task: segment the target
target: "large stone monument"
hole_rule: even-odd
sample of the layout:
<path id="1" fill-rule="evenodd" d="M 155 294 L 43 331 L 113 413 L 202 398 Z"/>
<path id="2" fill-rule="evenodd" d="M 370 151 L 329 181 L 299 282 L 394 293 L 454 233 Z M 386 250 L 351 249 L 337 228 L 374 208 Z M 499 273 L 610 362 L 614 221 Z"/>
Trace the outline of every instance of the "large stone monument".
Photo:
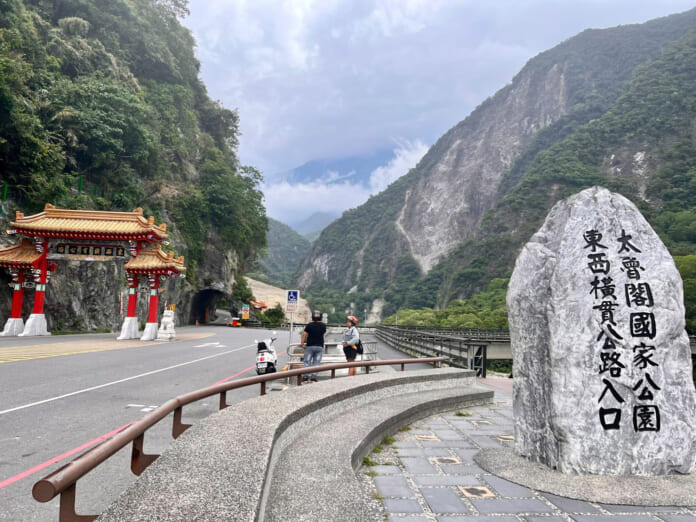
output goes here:
<path id="1" fill-rule="evenodd" d="M 595 186 L 554 205 L 544 224 L 521 251 L 510 282 L 507 299 L 514 367 L 513 407 L 515 418 L 515 452 L 565 473 L 623 475 L 660 475 L 674 472 L 691 474 L 696 464 L 696 402 L 688 337 L 685 331 L 682 281 L 670 253 L 636 207 L 626 198 Z"/>

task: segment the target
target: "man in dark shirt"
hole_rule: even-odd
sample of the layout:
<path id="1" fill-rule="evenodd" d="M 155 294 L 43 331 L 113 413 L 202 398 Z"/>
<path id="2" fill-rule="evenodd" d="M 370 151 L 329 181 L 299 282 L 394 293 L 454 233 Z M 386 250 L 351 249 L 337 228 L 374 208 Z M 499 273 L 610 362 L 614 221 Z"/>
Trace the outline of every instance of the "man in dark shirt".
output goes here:
<path id="1" fill-rule="evenodd" d="M 318 366 L 321 362 L 324 344 L 324 337 L 326 330 L 326 325 L 321 322 L 321 313 L 316 310 L 312 314 L 312 322 L 307 324 L 302 334 L 301 345 L 305 349 L 304 356 L 304 367 L 314 366 Z M 317 382 L 317 372 L 311 373 L 311 381 Z M 309 376 L 305 373 L 302 380 L 306 382 Z"/>

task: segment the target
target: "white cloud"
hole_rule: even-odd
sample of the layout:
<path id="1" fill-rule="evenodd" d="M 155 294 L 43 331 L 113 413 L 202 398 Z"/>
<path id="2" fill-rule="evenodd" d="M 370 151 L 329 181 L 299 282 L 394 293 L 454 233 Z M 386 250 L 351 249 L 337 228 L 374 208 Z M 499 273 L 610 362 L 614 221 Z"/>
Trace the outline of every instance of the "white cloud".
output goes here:
<path id="1" fill-rule="evenodd" d="M 419 141 L 399 140 L 394 151 L 394 156 L 388 163 L 373 170 L 369 179 L 369 186 L 350 180 L 355 177 L 355 170 L 345 173 L 329 170 L 321 179 L 311 183 L 267 182 L 263 188 L 268 216 L 292 226 L 302 222 L 317 212 L 329 212 L 340 215 L 346 210 L 362 205 L 369 197 L 382 191 L 390 184 L 413 168 L 428 150 L 428 146 Z"/>
<path id="2" fill-rule="evenodd" d="M 403 141 L 394 152 L 395 156 L 387 165 L 379 167 L 372 172 L 370 178 L 370 190 L 373 195 L 380 192 L 397 179 L 405 174 L 417 164 L 427 151 L 429 147 L 418 139 L 414 142 L 408 141 Z"/>
<path id="3" fill-rule="evenodd" d="M 291 185 L 287 181 L 263 187 L 268 216 L 292 226 L 300 223 L 317 212 L 330 212 L 339 215 L 349 208 L 355 208 L 364 202 L 370 195 L 370 190 L 361 185 L 353 184 L 347 182 L 331 183 L 320 182 L 308 184 L 297 184 Z"/>

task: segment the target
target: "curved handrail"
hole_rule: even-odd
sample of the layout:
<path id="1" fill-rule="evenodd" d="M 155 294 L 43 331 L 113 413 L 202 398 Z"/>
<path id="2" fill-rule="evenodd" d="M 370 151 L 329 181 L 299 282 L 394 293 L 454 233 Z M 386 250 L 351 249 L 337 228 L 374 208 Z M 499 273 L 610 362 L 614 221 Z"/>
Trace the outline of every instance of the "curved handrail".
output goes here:
<path id="1" fill-rule="evenodd" d="M 61 497 L 61 521 L 64 514 L 64 508 L 68 509 L 66 517 L 74 516 L 74 485 L 79 479 L 129 443 L 133 442 L 131 470 L 138 475 L 160 455 L 147 455 L 143 453 L 143 438 L 146 430 L 174 411 L 172 434 L 175 439 L 191 426 L 181 423 L 182 408 L 186 405 L 220 393 L 220 409 L 227 407 L 226 396 L 227 391 L 256 384 L 261 384 L 261 395 L 265 395 L 265 382 L 297 376 L 297 385 L 301 386 L 301 376 L 305 373 L 331 371 L 331 377 L 335 378 L 335 370 L 356 367 L 365 367 L 368 374 L 371 366 L 401 365 L 402 372 L 406 364 L 423 363 L 431 363 L 438 365 L 447 359 L 443 357 L 430 357 L 409 359 L 381 360 L 314 366 L 242 379 L 212 386 L 182 395 L 168 401 L 115 435 L 77 457 L 67 464 L 36 482 L 32 489 L 32 495 L 37 501 L 48 502 L 59 494 L 67 494 L 66 502 Z"/>

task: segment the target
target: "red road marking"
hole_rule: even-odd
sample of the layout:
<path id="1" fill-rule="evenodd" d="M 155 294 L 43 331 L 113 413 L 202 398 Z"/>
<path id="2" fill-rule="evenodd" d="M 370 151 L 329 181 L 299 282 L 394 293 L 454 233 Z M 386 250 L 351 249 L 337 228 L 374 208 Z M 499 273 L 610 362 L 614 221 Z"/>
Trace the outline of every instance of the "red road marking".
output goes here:
<path id="1" fill-rule="evenodd" d="M 224 383 L 237 377 L 253 369 L 255 369 L 256 365 L 253 365 L 248 368 L 241 371 L 235 374 L 217 382 L 213 384 L 213 386 Z M 280 356 L 283 355 L 287 354 L 287 350 L 286 350 L 276 355 Z"/>
<path id="2" fill-rule="evenodd" d="M 131 422 L 125 425 L 84 444 L 34 467 L 15 476 L 0 482 L 0 489 L 1 489 L 15 482 L 33 474 L 74 454 L 82 450 L 106 439 L 129 427 L 134 422 Z"/>

